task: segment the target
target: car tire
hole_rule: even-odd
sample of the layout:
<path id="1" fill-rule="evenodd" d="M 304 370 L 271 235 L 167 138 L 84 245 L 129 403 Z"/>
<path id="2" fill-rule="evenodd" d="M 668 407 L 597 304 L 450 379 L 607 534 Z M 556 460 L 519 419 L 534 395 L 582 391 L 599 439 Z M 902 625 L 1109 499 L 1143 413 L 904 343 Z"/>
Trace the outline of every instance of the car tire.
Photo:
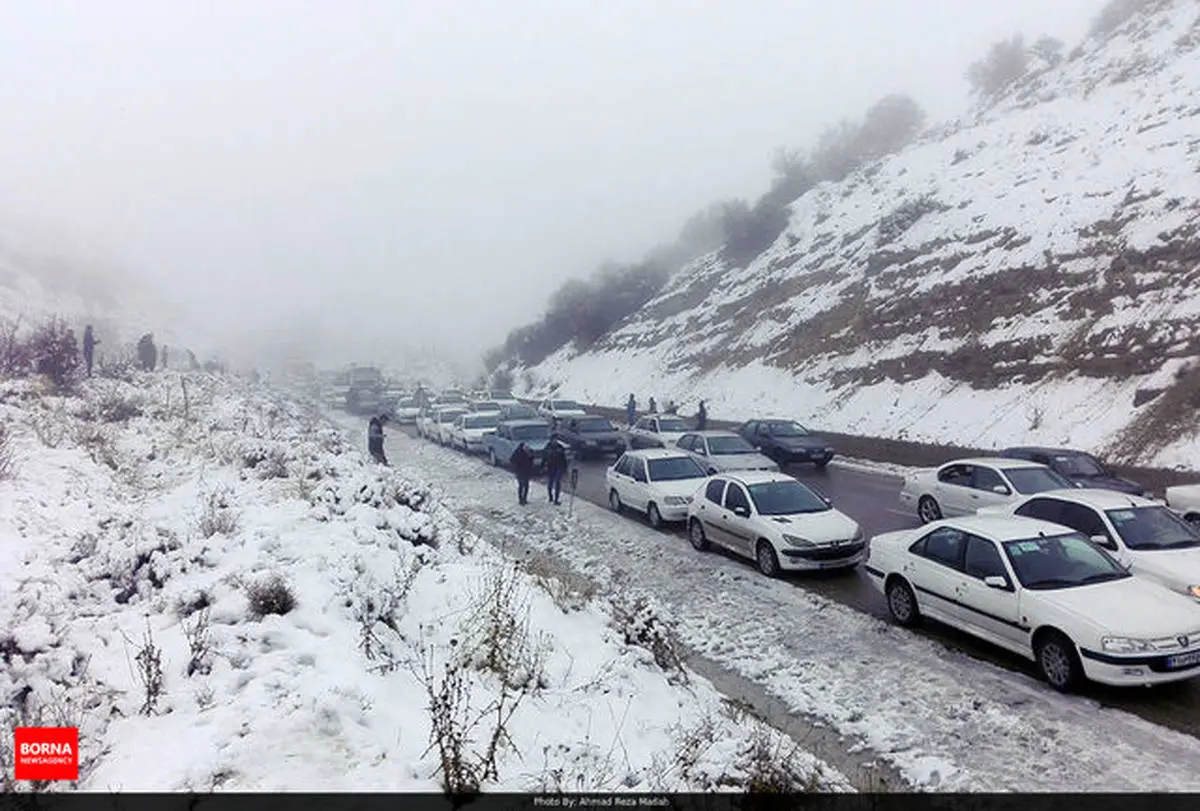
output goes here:
<path id="1" fill-rule="evenodd" d="M 814 464 L 815 469 L 819 471 L 825 470 L 831 460 L 829 457 L 825 459 L 816 461 Z"/>
<path id="2" fill-rule="evenodd" d="M 610 490 L 609 497 L 609 503 L 610 507 L 614 512 L 621 513 L 624 511 L 624 506 L 616 489 L 615 488 Z"/>
<path id="3" fill-rule="evenodd" d="M 697 519 L 693 519 L 689 522 L 688 531 L 688 535 L 689 541 L 695 550 L 702 552 L 707 551 L 709 544 L 701 522 Z"/>
<path id="4" fill-rule="evenodd" d="M 1191 524 L 1196 526 L 1200 526 L 1200 513 L 1196 513 L 1192 512 L 1194 513 L 1189 513 L 1184 516 L 1184 519 Z"/>
<path id="5" fill-rule="evenodd" d="M 648 504 L 647 511 L 647 518 L 650 526 L 656 529 L 661 529 L 664 523 L 660 512 L 656 504 L 652 502 Z"/>
<path id="6" fill-rule="evenodd" d="M 918 604 L 913 590 L 902 577 L 894 577 L 888 581 L 885 590 L 885 595 L 888 606 L 889 614 L 896 623 L 904 627 L 911 627 L 918 624 L 921 617 Z"/>
<path id="7" fill-rule="evenodd" d="M 772 578 L 777 577 L 780 573 L 780 567 L 777 553 L 771 543 L 760 538 L 756 547 L 756 562 L 761 573 L 766 576 Z"/>
<path id="8" fill-rule="evenodd" d="M 1071 692 L 1081 682 L 1083 675 L 1082 665 L 1075 646 L 1068 637 L 1057 631 L 1047 631 L 1040 635 L 1034 645 L 1035 658 L 1039 672 L 1049 685 L 1059 692 Z"/>
<path id="9" fill-rule="evenodd" d="M 918 517 L 924 525 L 941 519 L 943 516 L 940 506 L 934 498 L 930 496 L 922 496 L 919 500 L 917 509 Z"/>
<path id="10" fill-rule="evenodd" d="M 494 466 L 499 468 L 499 460 L 495 453 L 494 449 L 489 448 L 488 453 L 490 463 Z"/>

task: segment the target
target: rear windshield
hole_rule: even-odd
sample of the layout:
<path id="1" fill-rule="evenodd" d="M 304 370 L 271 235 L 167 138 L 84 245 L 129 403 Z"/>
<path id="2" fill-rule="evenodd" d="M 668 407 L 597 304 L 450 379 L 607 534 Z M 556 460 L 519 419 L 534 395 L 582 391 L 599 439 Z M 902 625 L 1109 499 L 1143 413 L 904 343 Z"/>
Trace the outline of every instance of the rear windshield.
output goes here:
<path id="1" fill-rule="evenodd" d="M 714 455 L 725 455 L 742 454 L 755 452 L 755 448 L 744 439 L 738 436 L 710 436 L 707 440 L 710 453 Z"/>
<path id="2" fill-rule="evenodd" d="M 590 433 L 611 432 L 615 430 L 611 423 L 607 419 L 601 418 L 593 419 L 580 419 L 575 424 L 579 433 Z"/>
<path id="3" fill-rule="evenodd" d="M 528 426 L 517 426 L 512 429 L 513 438 L 520 440 L 537 440 L 549 438 L 549 426 L 543 425 L 530 425 Z"/>
<path id="4" fill-rule="evenodd" d="M 1026 495 L 1060 489 L 1074 489 L 1076 485 L 1063 476 L 1046 467 L 1004 468 L 1004 474 L 1010 481 L 1018 493 Z"/>
<path id="5" fill-rule="evenodd" d="M 552 409 L 557 411 L 576 410 L 583 410 L 579 404 L 574 401 L 568 400 L 553 400 L 551 404 Z"/>

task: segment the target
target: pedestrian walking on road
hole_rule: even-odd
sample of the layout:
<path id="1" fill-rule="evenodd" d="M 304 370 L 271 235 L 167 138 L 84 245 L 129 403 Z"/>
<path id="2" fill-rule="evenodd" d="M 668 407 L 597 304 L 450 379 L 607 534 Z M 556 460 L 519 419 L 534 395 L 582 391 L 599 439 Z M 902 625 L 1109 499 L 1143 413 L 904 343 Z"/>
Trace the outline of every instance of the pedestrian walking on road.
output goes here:
<path id="1" fill-rule="evenodd" d="M 389 464 L 384 451 L 384 445 L 385 437 L 383 427 L 390 420 L 386 414 L 370 418 L 368 433 L 368 449 L 371 456 L 376 462 L 385 465 Z"/>
<path id="2" fill-rule="evenodd" d="M 705 402 L 701 400 L 698 407 L 696 419 L 697 423 L 697 431 L 705 431 L 707 427 L 707 412 Z"/>
<path id="3" fill-rule="evenodd" d="M 649 398 L 648 405 L 648 410 L 650 414 L 657 414 L 657 406 L 655 398 L 653 396 Z"/>
<path id="4" fill-rule="evenodd" d="M 510 464 L 517 478 L 518 484 L 518 505 L 526 505 L 528 501 L 528 494 L 534 466 L 534 458 L 524 442 L 520 442 L 510 458 Z"/>
<path id="5" fill-rule="evenodd" d="M 548 444 L 545 451 L 545 464 L 548 498 L 551 503 L 559 504 L 563 477 L 566 471 L 568 463 L 565 446 L 555 437 Z"/>
<path id="6" fill-rule="evenodd" d="M 82 347 L 86 368 L 86 373 L 89 378 L 92 376 L 95 347 L 101 343 L 94 336 L 93 326 L 89 324 L 85 326 L 82 342 Z"/>
<path id="7" fill-rule="evenodd" d="M 634 424 L 636 417 L 636 400 L 634 394 L 630 393 L 626 404 L 627 424 L 631 426 Z"/>

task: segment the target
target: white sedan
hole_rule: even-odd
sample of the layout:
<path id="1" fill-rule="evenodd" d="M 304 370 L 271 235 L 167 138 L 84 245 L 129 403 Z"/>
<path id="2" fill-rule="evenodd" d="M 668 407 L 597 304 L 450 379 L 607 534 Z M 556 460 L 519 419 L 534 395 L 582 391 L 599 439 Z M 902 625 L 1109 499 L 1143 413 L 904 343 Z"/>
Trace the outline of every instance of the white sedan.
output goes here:
<path id="1" fill-rule="evenodd" d="M 676 443 L 676 447 L 686 452 L 704 468 L 711 473 L 746 470 L 779 471 L 779 464 L 760 453 L 757 449 L 738 434 L 724 430 L 694 431 L 683 435 Z"/>
<path id="2" fill-rule="evenodd" d="M 1108 685 L 1150 685 L 1200 676 L 1200 605 L 1153 582 L 1132 575 L 1113 558 L 1082 535 L 1046 521 L 995 513 L 941 520 L 929 526 L 882 534 L 871 539 L 865 570 L 884 595 L 892 617 L 901 625 L 914 626 L 923 616 L 943 622 L 1033 660 L 1044 678 L 1057 690 L 1069 691 L 1085 678 Z"/>
<path id="3" fill-rule="evenodd" d="M 1186 520 L 1194 524 L 1200 524 L 1200 484 L 1192 484 L 1167 487 L 1164 492 L 1165 502 L 1169 508 L 1180 515 Z"/>
<path id="4" fill-rule="evenodd" d="M 628 507 L 645 514 L 653 527 L 658 528 L 665 522 L 684 522 L 688 516 L 688 505 L 697 489 L 708 475 L 690 456 L 680 451 L 664 449 L 648 449 L 625 452 L 606 472 L 606 481 L 609 492 L 609 503 L 613 510 L 620 512 Z"/>
<path id="5" fill-rule="evenodd" d="M 674 415 L 649 415 L 640 418 L 626 431 L 630 448 L 673 447 L 684 434 L 692 430 L 684 420 Z"/>
<path id="6" fill-rule="evenodd" d="M 1167 588 L 1200 601 L 1200 528 L 1186 522 L 1162 504 L 1152 500 L 1105 489 L 1072 489 L 1040 493 L 1003 509 L 1012 514 L 1052 522 L 1080 533 L 1108 551 L 1135 574 L 1155 581 Z"/>
<path id="7" fill-rule="evenodd" d="M 866 547 L 863 531 L 857 522 L 834 508 L 829 500 L 808 486 L 784 474 L 766 471 L 740 471 L 712 476 L 696 494 L 688 507 L 688 540 L 701 552 L 713 543 L 756 561 L 761 572 L 770 577 L 789 571 L 852 568 L 865 559 Z"/>
<path id="8" fill-rule="evenodd" d="M 935 468 L 916 471 L 906 476 L 900 494 L 901 503 L 915 510 L 922 523 L 928 523 L 945 517 L 975 514 L 980 508 L 1002 506 L 1016 502 L 1025 496 L 1051 490 L 1075 487 L 1072 482 L 1044 465 L 1016 459 L 990 457 L 952 461 Z"/>
<path id="9" fill-rule="evenodd" d="M 468 412 L 462 406 L 449 406 L 436 409 L 429 430 L 432 438 L 440 444 L 446 445 L 450 444 L 452 429 L 457 418 Z"/>
<path id="10" fill-rule="evenodd" d="M 485 437 L 489 434 L 494 433 L 499 423 L 498 411 L 494 413 L 465 413 L 457 417 L 450 430 L 450 445 L 467 453 L 483 453 L 485 449 Z"/>
<path id="11" fill-rule="evenodd" d="M 557 420 L 573 417 L 587 416 L 587 413 L 580 404 L 572 400 L 550 398 L 542 401 L 537 408 L 538 414 L 553 423 Z"/>

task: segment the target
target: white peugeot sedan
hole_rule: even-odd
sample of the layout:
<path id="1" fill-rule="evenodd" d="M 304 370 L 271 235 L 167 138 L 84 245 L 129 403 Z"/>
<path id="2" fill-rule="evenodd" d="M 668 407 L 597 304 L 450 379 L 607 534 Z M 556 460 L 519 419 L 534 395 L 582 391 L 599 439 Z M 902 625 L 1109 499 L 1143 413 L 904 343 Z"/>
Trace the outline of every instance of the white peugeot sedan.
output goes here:
<path id="1" fill-rule="evenodd" d="M 1017 459 L 986 457 L 951 461 L 936 468 L 918 470 L 906 476 L 900 494 L 901 503 L 915 510 L 922 523 L 928 523 L 945 517 L 975 514 L 980 508 L 1002 506 L 1016 502 L 1025 496 L 1050 490 L 1075 487 L 1071 481 L 1044 465 Z"/>
<path id="2" fill-rule="evenodd" d="M 620 513 L 627 507 L 644 513 L 652 527 L 659 528 L 665 522 L 684 522 L 688 516 L 688 506 L 700 484 L 709 476 L 690 456 L 678 450 L 660 449 L 646 449 L 626 452 L 606 472 L 610 507 Z"/>
<path id="3" fill-rule="evenodd" d="M 854 567 L 864 559 L 866 548 L 863 531 L 857 522 L 832 507 L 831 501 L 810 487 L 784 474 L 766 471 L 740 471 L 712 476 L 696 494 L 688 507 L 688 539 L 697 550 L 704 551 L 711 542 L 756 561 L 762 574 L 773 577 L 781 572 Z"/>
<path id="4" fill-rule="evenodd" d="M 693 429 L 683 419 L 675 415 L 649 415 L 638 418 L 627 432 L 629 448 L 673 447 L 681 437 Z"/>
<path id="5" fill-rule="evenodd" d="M 721 430 L 692 431 L 684 435 L 676 442 L 676 447 L 686 452 L 711 474 L 722 472 L 746 470 L 779 471 L 779 464 L 760 453 L 757 449 L 741 436 L 731 431 Z"/>
<path id="6" fill-rule="evenodd" d="M 499 418 L 498 413 L 464 413 L 457 417 L 450 431 L 450 445 L 467 453 L 483 453 L 485 449 L 484 440 L 486 435 L 494 433 L 499 423 Z"/>
<path id="7" fill-rule="evenodd" d="M 1152 685 L 1200 676 L 1200 605 L 1151 581 L 1133 576 L 1120 563 L 1081 534 L 1049 522 L 999 513 L 941 520 L 926 527 L 881 534 L 871 539 L 865 570 L 884 595 L 893 619 L 908 627 L 928 616 L 1033 660 L 1049 685 L 1068 692 L 1086 678 L 1109 685 Z"/>
<path id="8" fill-rule="evenodd" d="M 1168 507 L 1189 522 L 1200 526 L 1200 484 L 1169 486 L 1164 491 L 1165 502 Z"/>
<path id="9" fill-rule="evenodd" d="M 451 441 L 451 434 L 454 424 L 458 417 L 468 413 L 465 408 L 458 406 L 438 407 L 434 413 L 433 419 L 428 430 L 433 439 L 440 444 L 449 445 Z"/>
<path id="10" fill-rule="evenodd" d="M 1188 523 L 1162 504 L 1152 500 L 1105 489 L 1072 489 L 1040 493 L 1003 509 L 1012 514 L 1052 522 L 1080 533 L 1110 553 L 1135 574 L 1151 579 L 1172 590 L 1200 601 L 1200 527 Z"/>

